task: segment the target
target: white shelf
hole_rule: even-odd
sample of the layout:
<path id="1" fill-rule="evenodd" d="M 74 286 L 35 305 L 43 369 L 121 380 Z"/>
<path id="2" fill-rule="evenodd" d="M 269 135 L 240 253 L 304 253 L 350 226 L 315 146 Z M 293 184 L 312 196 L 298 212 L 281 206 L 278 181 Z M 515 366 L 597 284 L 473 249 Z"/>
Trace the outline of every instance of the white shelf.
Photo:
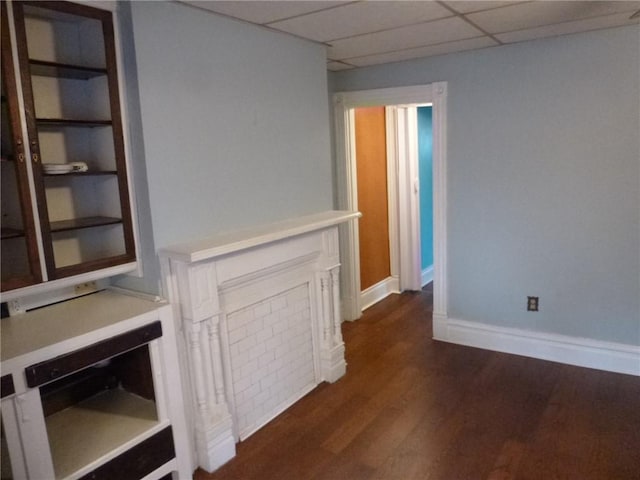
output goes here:
<path id="1" fill-rule="evenodd" d="M 128 443 L 159 425 L 155 403 L 120 389 L 108 390 L 46 418 L 46 426 L 50 444 L 56 478 L 66 478 Z"/>

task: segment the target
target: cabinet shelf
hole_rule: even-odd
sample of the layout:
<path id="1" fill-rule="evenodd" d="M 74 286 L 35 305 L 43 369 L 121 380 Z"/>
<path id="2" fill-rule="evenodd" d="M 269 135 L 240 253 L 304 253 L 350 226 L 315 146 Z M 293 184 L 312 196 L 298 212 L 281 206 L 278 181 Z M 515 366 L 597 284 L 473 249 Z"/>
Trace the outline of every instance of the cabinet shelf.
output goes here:
<path id="1" fill-rule="evenodd" d="M 64 478 L 93 463 L 118 448 L 136 439 L 160 424 L 157 416 L 155 403 L 120 389 L 115 389 L 102 392 L 86 400 L 45 418 L 56 478 Z"/>
<path id="2" fill-rule="evenodd" d="M 97 68 L 61 63 L 31 59 L 29 61 L 31 73 L 33 75 L 60 78 L 87 80 L 93 78 L 106 75 L 107 71 L 106 68 Z"/>
<path id="3" fill-rule="evenodd" d="M 96 176 L 102 176 L 117 175 L 117 171 L 113 170 L 103 171 L 93 170 L 88 171 L 80 172 L 73 172 L 58 174 L 46 173 L 42 172 L 45 177 L 70 177 L 68 176 L 76 177 L 80 177 L 87 176 L 85 177 Z"/>
<path id="4" fill-rule="evenodd" d="M 36 122 L 38 126 L 47 127 L 87 127 L 89 128 L 105 126 L 112 126 L 112 120 L 98 120 L 76 119 L 47 118 L 37 118 Z"/>
<path id="5" fill-rule="evenodd" d="M 4 227 L 0 229 L 0 235 L 2 240 L 6 240 L 7 239 L 24 237 L 25 234 L 23 230 L 14 228 L 6 228 Z"/>
<path id="6" fill-rule="evenodd" d="M 99 216 L 94 216 L 90 217 L 85 217 L 59 221 L 50 222 L 50 229 L 52 233 L 59 232 L 76 230 L 116 224 L 122 223 L 122 220 L 118 218 Z"/>

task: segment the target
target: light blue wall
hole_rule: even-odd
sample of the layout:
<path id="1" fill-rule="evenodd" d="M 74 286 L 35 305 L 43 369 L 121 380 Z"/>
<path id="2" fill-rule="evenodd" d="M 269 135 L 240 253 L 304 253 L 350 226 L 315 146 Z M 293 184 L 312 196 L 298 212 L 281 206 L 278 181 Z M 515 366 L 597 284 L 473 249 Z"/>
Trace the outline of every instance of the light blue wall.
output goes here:
<path id="1" fill-rule="evenodd" d="M 640 345 L 640 27 L 631 26 L 522 43 L 513 45 L 337 73 L 332 80 L 335 91 L 354 90 L 447 81 L 449 86 L 448 119 L 448 191 L 449 317 L 483 323 Z M 526 295 L 540 296 L 540 313 L 525 312 Z"/>
<path id="2" fill-rule="evenodd" d="M 421 269 L 423 270 L 433 265 L 433 172 L 432 149 L 433 145 L 432 110 L 432 106 L 417 107 L 418 141 L 419 173 L 420 195 L 420 209 Z"/>
<path id="3" fill-rule="evenodd" d="M 171 2 L 132 2 L 132 11 L 145 152 L 155 240 L 158 248 L 174 243 L 221 231 L 332 208 L 332 185 L 324 50 L 321 46 L 217 16 L 196 8 Z"/>
<path id="4" fill-rule="evenodd" d="M 121 2 L 118 9 L 118 16 L 122 50 L 122 61 L 124 68 L 125 92 L 128 122 L 129 146 L 129 164 L 134 185 L 137 206 L 138 242 L 140 249 L 140 259 L 143 269 L 143 276 L 139 278 L 131 275 L 124 275 L 116 278 L 114 282 L 118 286 L 148 293 L 155 294 L 160 293 L 160 266 L 156 252 L 151 219 L 151 213 L 144 146 L 142 135 L 142 123 L 134 43 L 133 38 L 133 28 L 131 14 L 131 2 Z"/>
<path id="5" fill-rule="evenodd" d="M 128 51 L 127 82 L 132 92 L 132 139 L 135 161 L 146 165 L 136 181 L 143 197 L 140 207 L 143 233 L 143 257 L 147 258 L 145 268 L 150 273 L 142 280 L 126 279 L 125 284 L 137 283 L 141 290 L 157 289 L 158 272 L 155 250 L 168 245 L 238 228 L 331 209 L 334 205 L 325 55 L 323 46 L 215 15 L 192 6 L 171 2 L 126 2 L 123 24 L 127 28 L 127 11 L 131 13 L 128 27 L 132 35 L 125 47 Z"/>

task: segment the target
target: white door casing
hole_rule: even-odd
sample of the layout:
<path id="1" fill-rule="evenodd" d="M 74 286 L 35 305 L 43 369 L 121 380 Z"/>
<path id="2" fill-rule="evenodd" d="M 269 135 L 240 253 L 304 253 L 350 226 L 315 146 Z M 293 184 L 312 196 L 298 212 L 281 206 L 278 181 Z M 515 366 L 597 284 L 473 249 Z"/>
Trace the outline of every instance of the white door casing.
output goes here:
<path id="1" fill-rule="evenodd" d="M 413 106 L 398 106 L 396 110 L 398 118 L 398 158 L 399 174 L 398 193 L 399 197 L 398 206 L 398 223 L 400 251 L 400 290 L 420 290 L 421 286 L 420 257 L 421 259 L 420 222 L 419 169 L 417 127 L 417 108 Z"/>
<path id="2" fill-rule="evenodd" d="M 394 118 L 399 131 L 406 125 L 413 128 L 404 128 L 404 136 L 418 128 L 409 122 L 416 122 L 415 105 L 431 103 L 433 108 L 433 179 L 434 213 L 434 295 L 433 317 L 447 319 L 447 220 L 446 117 L 447 85 L 445 81 L 427 85 L 334 93 L 334 112 L 335 116 L 338 206 L 341 210 L 357 210 L 357 191 L 353 113 L 353 108 L 373 106 L 401 106 L 386 116 Z M 402 289 L 420 289 L 420 264 L 414 260 L 420 258 L 417 151 L 408 152 L 409 161 L 404 168 L 399 161 L 399 183 L 398 200 L 400 212 L 398 220 L 400 242 L 405 248 L 400 248 L 400 283 Z M 361 316 L 359 266 L 359 244 L 357 219 L 343 226 L 340 233 L 342 270 L 343 316 L 346 320 L 355 320 Z M 399 159 L 403 154 L 402 149 L 408 145 L 417 150 L 417 139 L 409 143 L 400 141 L 395 145 Z M 407 218 L 414 218 L 410 223 Z"/>

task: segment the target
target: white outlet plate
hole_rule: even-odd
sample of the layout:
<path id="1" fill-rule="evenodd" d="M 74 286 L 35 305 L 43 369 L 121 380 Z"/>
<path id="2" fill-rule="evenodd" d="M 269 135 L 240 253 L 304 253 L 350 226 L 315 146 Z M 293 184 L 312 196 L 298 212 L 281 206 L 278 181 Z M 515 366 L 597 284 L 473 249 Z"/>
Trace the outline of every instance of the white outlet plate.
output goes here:
<path id="1" fill-rule="evenodd" d="M 8 301 L 8 305 L 9 315 L 12 316 L 24 313 L 26 311 L 24 306 L 19 299 L 15 299 Z"/>
<path id="2" fill-rule="evenodd" d="M 74 289 L 76 294 L 81 295 L 91 293 L 97 291 L 97 285 L 95 281 L 88 281 L 90 282 L 85 282 L 75 285 Z"/>

